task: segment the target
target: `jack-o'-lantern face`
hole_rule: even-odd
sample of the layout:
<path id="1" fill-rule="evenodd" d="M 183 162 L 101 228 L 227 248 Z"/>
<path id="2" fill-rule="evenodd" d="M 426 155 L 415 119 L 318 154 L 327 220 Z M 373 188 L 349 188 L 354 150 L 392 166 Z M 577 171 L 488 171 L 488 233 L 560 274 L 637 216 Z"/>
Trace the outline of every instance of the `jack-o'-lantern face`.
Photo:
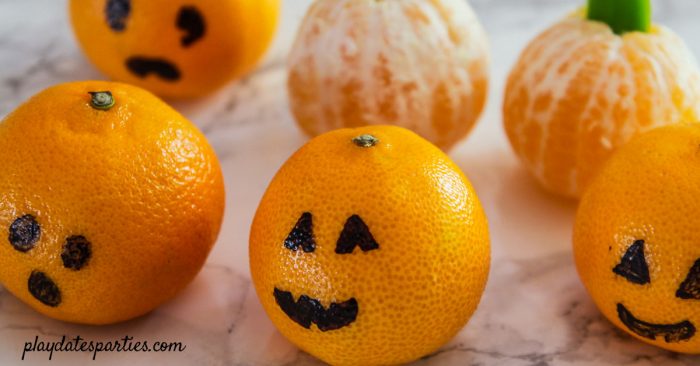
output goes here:
<path id="1" fill-rule="evenodd" d="M 579 273 L 586 287 L 601 311 L 616 326 L 643 341 L 673 351 L 688 353 L 700 353 L 700 264 L 700 248 L 696 243 L 700 235 L 677 235 L 683 229 L 681 221 L 651 219 L 644 213 L 636 213 L 635 224 L 621 225 L 614 218 L 609 227 L 618 227 L 614 236 L 605 238 L 602 229 L 590 230 L 591 220 L 581 218 L 580 212 L 575 237 L 575 251 Z"/>
<path id="2" fill-rule="evenodd" d="M 658 293 L 668 296 L 670 300 L 691 301 L 700 300 L 700 257 L 688 268 L 676 268 L 682 272 L 687 273 L 681 281 L 676 283 L 668 280 L 680 278 L 676 276 L 660 276 L 658 284 L 652 283 L 647 255 L 653 258 L 653 254 L 645 254 L 645 240 L 638 239 L 631 244 L 621 258 L 619 263 L 612 268 L 613 273 L 625 279 L 630 285 L 648 289 L 653 286 L 671 290 L 675 287 L 675 291 L 665 291 Z M 669 343 L 687 342 L 696 336 L 697 326 L 695 322 L 681 316 L 678 320 L 671 323 L 661 323 L 652 319 L 644 319 L 634 314 L 635 302 L 629 299 L 627 304 L 622 300 L 616 303 L 617 314 L 620 321 L 628 330 L 641 337 L 654 341 Z M 664 299 L 657 299 L 662 304 L 671 302 Z M 667 310 L 672 310 L 674 306 L 670 305 Z M 677 315 L 682 315 L 682 313 L 672 312 Z"/>
<path id="3" fill-rule="evenodd" d="M 675 222 L 657 221 L 657 225 L 630 225 L 619 230 L 617 234 L 606 242 L 601 238 L 602 245 L 586 245 L 591 242 L 579 239 L 575 250 L 579 274 L 601 312 L 616 326 L 643 341 L 673 351 L 688 353 L 700 353 L 700 266 L 700 247 L 692 244 L 699 237 L 679 237 L 673 232 L 668 234 L 664 231 L 677 224 Z M 579 226 L 587 225 L 588 221 L 579 219 Z M 581 239 L 583 230 L 579 228 L 576 236 Z"/>
<path id="4" fill-rule="evenodd" d="M 579 205 L 573 236 L 573 248 L 577 270 L 582 282 L 600 310 L 613 324 L 640 340 L 671 351 L 700 354 L 700 243 L 700 206 L 698 202 L 700 191 L 700 128 L 697 124 L 679 124 L 655 129 L 634 138 L 614 154 L 585 193 Z"/>
<path id="5" fill-rule="evenodd" d="M 249 70 L 265 50 L 272 36 L 278 14 L 279 0 L 197 0 L 181 1 L 159 0 L 71 0 L 72 22 L 76 35 L 87 55 L 103 72 L 116 79 L 138 85 L 165 96 L 176 97 L 198 96 L 214 90 L 233 78 Z"/>
<path id="6" fill-rule="evenodd" d="M 489 243 L 486 218 L 468 181 L 443 152 L 411 131 L 392 126 L 371 126 L 354 129 L 341 129 L 316 137 L 297 152 L 280 168 L 261 201 L 251 227 L 249 252 L 251 275 L 261 303 L 272 321 L 282 334 L 305 351 L 333 365 L 401 364 L 417 359 L 437 349 L 462 328 L 475 309 L 485 284 L 489 265 Z"/>
<path id="7" fill-rule="evenodd" d="M 359 311 L 358 301 L 354 297 L 340 302 L 332 302 L 326 309 L 322 304 L 321 300 L 312 298 L 304 294 L 299 294 L 298 300 L 294 301 L 296 296 L 289 291 L 275 287 L 273 293 L 276 302 L 284 313 L 301 326 L 308 329 L 313 323 L 323 332 L 341 328 L 355 321 Z M 335 253 L 339 255 L 353 254 L 357 246 L 363 252 L 379 249 L 379 245 L 375 240 L 368 227 L 359 215 L 352 215 L 347 219 L 336 243 Z M 316 248 L 313 232 L 313 215 L 309 212 L 304 212 L 284 242 L 284 247 L 292 251 L 297 251 L 301 250 L 305 253 L 313 253 Z"/>

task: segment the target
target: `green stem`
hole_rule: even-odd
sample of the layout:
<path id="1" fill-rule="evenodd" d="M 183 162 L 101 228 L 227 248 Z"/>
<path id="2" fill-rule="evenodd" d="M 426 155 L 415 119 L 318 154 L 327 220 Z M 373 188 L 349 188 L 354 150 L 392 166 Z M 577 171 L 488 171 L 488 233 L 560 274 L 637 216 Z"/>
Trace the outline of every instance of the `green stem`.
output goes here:
<path id="1" fill-rule="evenodd" d="M 94 108 L 100 110 L 108 110 L 114 106 L 115 101 L 110 91 L 100 91 L 96 92 L 88 92 L 91 96 L 90 105 Z"/>
<path id="2" fill-rule="evenodd" d="M 363 134 L 352 139 L 353 143 L 355 143 L 357 146 L 365 148 L 372 147 L 379 143 L 379 139 L 372 135 L 368 134 Z"/>
<path id="3" fill-rule="evenodd" d="M 649 32 L 651 25 L 651 0 L 588 0 L 588 5 L 587 18 L 590 20 L 600 21 L 609 25 L 614 32 L 619 35 L 629 32 Z"/>

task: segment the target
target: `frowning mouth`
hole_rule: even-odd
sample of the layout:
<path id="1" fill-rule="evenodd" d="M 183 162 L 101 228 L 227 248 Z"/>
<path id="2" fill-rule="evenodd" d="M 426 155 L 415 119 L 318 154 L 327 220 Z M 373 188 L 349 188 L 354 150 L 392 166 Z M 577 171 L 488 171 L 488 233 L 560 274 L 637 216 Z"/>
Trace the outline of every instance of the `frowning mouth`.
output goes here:
<path id="1" fill-rule="evenodd" d="M 140 56 L 134 56 L 126 59 L 126 66 L 132 73 L 141 78 L 145 78 L 149 75 L 152 74 L 165 81 L 174 82 L 180 79 L 181 73 L 177 66 L 171 62 L 160 58 L 151 58 Z"/>
<path id="2" fill-rule="evenodd" d="M 359 311 L 358 304 L 355 298 L 351 298 L 345 301 L 337 303 L 331 303 L 327 310 L 318 300 L 302 294 L 296 302 L 291 292 L 287 291 L 283 291 L 275 287 L 274 290 L 274 296 L 277 303 L 281 309 L 289 318 L 303 327 L 309 329 L 312 324 L 316 324 L 319 329 L 324 332 L 339 329 L 348 325 L 355 321 Z"/>
<path id="3" fill-rule="evenodd" d="M 691 322 L 687 320 L 674 324 L 655 324 L 646 322 L 638 319 L 622 304 L 618 302 L 617 309 L 619 319 L 633 332 L 642 337 L 654 340 L 659 336 L 663 336 L 664 340 L 668 343 L 675 343 L 688 340 L 693 337 L 696 331 L 695 327 Z"/>

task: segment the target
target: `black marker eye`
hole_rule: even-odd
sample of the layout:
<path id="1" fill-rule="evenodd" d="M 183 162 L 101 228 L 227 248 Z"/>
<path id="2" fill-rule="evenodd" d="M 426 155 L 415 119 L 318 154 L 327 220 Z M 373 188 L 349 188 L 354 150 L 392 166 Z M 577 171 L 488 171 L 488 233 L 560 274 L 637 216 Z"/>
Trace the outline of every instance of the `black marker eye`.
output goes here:
<path id="1" fill-rule="evenodd" d="M 179 11 L 176 22 L 176 27 L 186 32 L 181 39 L 181 43 L 183 47 L 188 47 L 204 36 L 206 28 L 204 18 L 196 7 L 192 6 L 183 6 Z"/>
<path id="2" fill-rule="evenodd" d="M 700 300 L 700 258 L 694 264 L 690 270 L 685 280 L 681 284 L 679 288 L 676 293 L 676 297 L 683 299 L 691 299 Z"/>
<path id="3" fill-rule="evenodd" d="M 69 236 L 64 244 L 62 254 L 61 252 L 61 257 L 64 267 L 75 270 L 79 270 L 86 265 L 91 256 L 91 244 L 83 235 L 79 235 L 75 236 Z"/>
<path id="4" fill-rule="evenodd" d="M 359 245 L 362 251 L 368 251 L 378 249 L 379 245 L 375 240 L 368 227 L 358 215 L 352 215 L 346 222 L 337 242 L 335 252 L 339 254 L 347 254 L 352 253 L 355 247 Z"/>
<path id="5" fill-rule="evenodd" d="M 105 7 L 105 13 L 107 22 L 110 28 L 116 32 L 120 32 L 125 30 L 126 26 L 126 21 L 130 13 L 131 7 L 130 0 L 108 0 Z"/>
<path id="6" fill-rule="evenodd" d="M 9 235 L 8 239 L 10 243 L 17 251 L 26 252 L 33 248 L 39 239 L 41 234 L 41 229 L 39 224 L 36 220 L 34 216 L 28 214 L 15 219 L 9 227 Z"/>
<path id="7" fill-rule="evenodd" d="M 308 212 L 304 212 L 295 225 L 284 242 L 284 246 L 289 249 L 296 251 L 301 246 L 304 252 L 314 252 L 316 244 L 313 235 L 313 231 L 312 214 Z"/>
<path id="8" fill-rule="evenodd" d="M 631 245 L 623 256 L 620 263 L 613 268 L 613 272 L 625 278 L 632 283 L 643 285 L 644 284 L 650 283 L 650 279 L 648 267 L 644 253 L 644 240 L 637 240 Z"/>

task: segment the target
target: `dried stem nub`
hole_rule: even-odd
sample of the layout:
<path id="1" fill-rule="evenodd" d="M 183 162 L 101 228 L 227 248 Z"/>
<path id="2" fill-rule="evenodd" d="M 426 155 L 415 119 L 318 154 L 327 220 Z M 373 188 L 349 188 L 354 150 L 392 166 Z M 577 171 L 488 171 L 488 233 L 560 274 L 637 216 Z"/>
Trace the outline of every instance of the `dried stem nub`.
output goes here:
<path id="1" fill-rule="evenodd" d="M 91 98 L 90 105 L 94 108 L 100 110 L 107 110 L 114 106 L 115 101 L 110 91 L 100 91 L 96 92 L 89 92 Z"/>
<path id="2" fill-rule="evenodd" d="M 379 139 L 374 136 L 370 134 L 363 134 L 352 139 L 353 143 L 358 146 L 360 147 L 367 148 L 372 147 L 379 143 Z"/>

